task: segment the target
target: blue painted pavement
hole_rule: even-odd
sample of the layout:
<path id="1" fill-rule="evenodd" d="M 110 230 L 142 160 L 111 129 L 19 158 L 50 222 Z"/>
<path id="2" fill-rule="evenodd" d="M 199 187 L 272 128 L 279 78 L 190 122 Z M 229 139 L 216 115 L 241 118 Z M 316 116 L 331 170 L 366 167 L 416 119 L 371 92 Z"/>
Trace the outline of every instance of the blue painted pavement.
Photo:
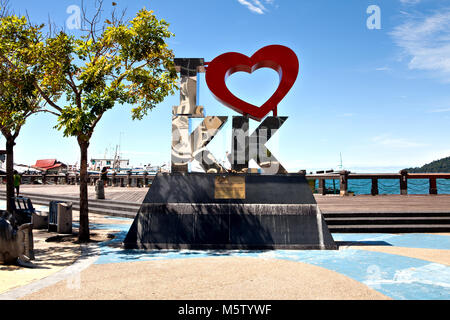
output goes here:
<path id="1" fill-rule="evenodd" d="M 92 229 L 111 229 L 119 231 L 114 239 L 101 244 L 101 254 L 95 264 L 102 264 L 177 259 L 217 257 L 249 257 L 263 259 L 278 259 L 306 263 L 332 270 L 365 284 L 371 288 L 384 294 L 394 299 L 431 299 L 435 300 L 450 299 L 450 267 L 445 265 L 398 255 L 354 249 L 343 249 L 336 251 L 314 251 L 275 250 L 265 251 L 226 250 L 209 250 L 205 251 L 189 250 L 155 250 L 151 251 L 139 250 L 126 250 L 119 247 L 127 233 L 132 221 L 130 218 L 130 224 L 93 224 Z M 405 234 L 401 235 L 387 234 L 333 234 L 335 241 L 356 242 L 363 244 L 383 243 L 393 246 L 415 248 L 450 249 L 450 237 L 441 235 L 417 234 Z"/>
<path id="2" fill-rule="evenodd" d="M 450 236 L 430 234 L 378 234 L 375 233 L 371 234 L 333 234 L 334 241 L 357 242 L 361 245 L 365 244 L 372 245 L 378 243 L 386 245 L 401 247 L 413 248 L 436 249 L 450 250 Z"/>

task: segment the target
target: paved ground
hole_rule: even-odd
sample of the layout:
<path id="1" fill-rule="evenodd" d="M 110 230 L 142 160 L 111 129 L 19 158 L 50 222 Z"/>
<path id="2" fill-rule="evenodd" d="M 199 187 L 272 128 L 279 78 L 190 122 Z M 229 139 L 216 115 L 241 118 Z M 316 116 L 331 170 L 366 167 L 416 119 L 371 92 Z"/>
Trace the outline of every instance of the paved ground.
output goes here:
<path id="1" fill-rule="evenodd" d="M 55 276 L 68 269 L 54 268 L 47 274 L 34 273 L 36 269 L 19 268 L 12 270 L 5 269 L 0 272 L 0 279 L 9 278 L 10 272 L 32 273 L 34 277 L 14 282 L 15 290 L 10 286 L 1 288 L 0 299 L 14 298 L 19 299 L 215 299 L 223 300 L 238 299 L 450 299 L 450 234 L 333 234 L 334 238 L 341 245 L 338 251 L 295 251 L 285 250 L 263 251 L 217 251 L 163 250 L 159 251 L 123 250 L 120 245 L 131 223 L 131 219 L 92 215 L 91 226 L 93 234 L 102 234 L 104 238 L 109 233 L 115 233 L 115 239 L 100 243 L 91 263 L 81 270 L 75 269 L 55 281 Z M 69 265 L 74 259 L 57 258 Z M 56 247 L 65 247 L 66 243 L 56 243 Z M 39 256 L 36 263 L 45 256 Z M 26 283 L 32 283 L 27 288 Z"/>
<path id="2" fill-rule="evenodd" d="M 35 259 L 32 263 L 30 268 L 25 268 L 20 266 L 0 265 L 0 294 L 1 294 L 13 288 L 22 286 L 36 280 L 44 278 L 54 273 L 59 271 L 75 262 L 80 255 L 80 250 L 79 246 L 71 243 L 58 244 L 45 242 L 45 239 L 53 235 L 48 233 L 39 231 L 34 231 L 34 235 Z"/>
<path id="3" fill-rule="evenodd" d="M 142 188 L 112 187 L 105 187 L 105 198 L 108 200 L 142 203 L 149 188 Z M 45 194 L 51 195 L 56 194 L 60 196 L 68 196 L 79 197 L 79 186 L 73 185 L 21 185 L 20 191 L 24 193 Z M 95 186 L 88 186 L 88 194 L 90 199 L 95 199 Z M 5 192 L 6 188 L 5 185 L 0 185 L 0 190 Z"/>
<path id="4" fill-rule="evenodd" d="M 79 246 L 70 242 L 44 242 L 47 238 L 55 235 L 35 230 L 36 268 L 27 268 L 16 266 L 0 266 L 0 299 L 209 299 L 446 299 L 450 299 L 450 234 L 332 234 L 340 246 L 338 251 L 296 251 L 284 250 L 262 251 L 214 251 L 168 250 L 155 251 L 123 250 L 120 245 L 131 225 L 132 219 L 91 215 L 91 232 L 101 241 L 86 259 Z M 74 211 L 74 231 L 78 226 L 78 217 Z M 146 190 L 138 189 L 127 192 L 144 194 Z M 115 239 L 107 240 L 109 234 L 114 234 Z M 113 193 L 111 188 L 106 191 Z"/>
<path id="5" fill-rule="evenodd" d="M 389 299 L 385 296 L 371 289 L 365 285 L 340 274 L 323 268 L 297 262 L 267 259 L 245 258 L 209 257 L 194 259 L 179 259 L 164 261 L 155 261 L 94 265 L 81 273 L 79 290 L 70 288 L 63 282 L 24 297 L 24 299 L 53 299 L 58 296 L 67 299 L 199 299 L 205 300 L 212 299 L 224 300 L 237 299 L 374 299 Z"/>
<path id="6" fill-rule="evenodd" d="M 58 235 L 54 232 L 49 232 L 46 230 L 33 230 L 35 260 L 25 263 L 26 267 L 18 265 L 0 265 L 0 296 L 9 290 L 23 286 L 37 280 L 43 279 L 61 271 L 65 268 L 73 264 L 81 256 L 81 248 L 79 244 L 76 244 L 76 236 L 71 236 L 67 235 L 61 236 L 62 240 L 57 241 L 53 238 Z M 100 230 L 96 229 L 91 232 L 91 239 L 98 242 L 107 240 L 107 234 L 115 232 L 113 229 L 109 230 L 108 229 Z M 103 216 L 97 215 L 91 215 L 90 220 L 94 225 L 98 225 L 107 221 Z M 74 234 L 78 231 L 76 227 L 79 221 L 79 215 L 77 211 L 74 211 L 73 221 L 75 228 L 73 228 Z"/>

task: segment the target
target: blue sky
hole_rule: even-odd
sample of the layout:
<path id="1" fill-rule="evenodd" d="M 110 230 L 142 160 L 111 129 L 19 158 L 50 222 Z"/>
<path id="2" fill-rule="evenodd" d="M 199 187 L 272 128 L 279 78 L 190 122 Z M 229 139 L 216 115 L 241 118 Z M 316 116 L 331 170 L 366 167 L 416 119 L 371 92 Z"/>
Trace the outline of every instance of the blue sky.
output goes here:
<path id="1" fill-rule="evenodd" d="M 278 115 L 290 117 L 268 144 L 269 148 L 285 167 L 292 171 L 302 169 L 313 170 L 337 168 L 341 152 L 344 167 L 357 172 L 389 172 L 412 166 L 418 166 L 450 154 L 450 1 L 434 0 L 348 0 L 344 1 L 324 0 L 192 0 L 188 1 L 174 0 L 130 1 L 116 0 L 119 8 L 127 8 L 128 15 L 132 16 L 144 6 L 155 11 L 156 15 L 170 23 L 170 30 L 177 35 L 168 42 L 177 57 L 203 57 L 208 62 L 220 54 L 230 51 L 251 55 L 263 46 L 277 44 L 288 46 L 296 52 L 300 62 L 300 74 L 292 90 L 278 106 Z M 89 157 L 100 157 L 113 155 L 115 146 L 120 143 L 123 157 L 130 158 L 133 165 L 170 162 L 171 125 L 171 107 L 180 103 L 178 94 L 168 98 L 141 121 L 131 121 L 131 106 L 119 106 L 107 113 L 97 127 L 91 142 Z M 79 158 L 78 146 L 74 138 L 64 138 L 60 132 L 52 128 L 57 119 L 50 115 L 39 115 L 28 120 L 17 141 L 15 163 L 34 164 L 36 159 L 54 158 L 73 165 Z M 229 77 L 227 84 L 232 92 L 250 102 L 260 105 L 274 92 L 278 84 L 277 73 L 268 69 L 261 69 L 253 74 L 239 73 Z M 27 12 L 34 22 L 46 22 L 49 16 L 57 25 L 63 26 L 70 15 L 66 11 L 70 5 L 80 5 L 80 1 L 22 0 L 12 2 L 12 7 L 18 14 Z M 238 115 L 214 100 L 201 74 L 200 79 L 200 104 L 205 107 L 207 115 Z M 209 148 L 218 159 L 222 159 L 226 151 L 230 151 L 230 122 L 211 143 Z M 366 12 L 370 4 L 380 7 L 381 29 L 368 29 L 366 22 L 371 15 Z M 106 12 L 111 8 L 110 1 L 106 1 Z M 252 121 L 251 126 L 256 127 L 258 122 Z"/>

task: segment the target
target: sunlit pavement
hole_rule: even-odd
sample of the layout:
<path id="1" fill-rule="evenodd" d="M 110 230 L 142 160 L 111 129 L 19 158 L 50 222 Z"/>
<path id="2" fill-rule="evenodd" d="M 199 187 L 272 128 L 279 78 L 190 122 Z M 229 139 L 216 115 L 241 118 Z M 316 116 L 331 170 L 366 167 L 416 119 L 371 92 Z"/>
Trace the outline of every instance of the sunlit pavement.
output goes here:
<path id="1" fill-rule="evenodd" d="M 130 268 L 128 276 L 131 284 L 139 280 L 139 274 L 132 273 L 133 263 L 154 262 L 166 263 L 174 260 L 223 258 L 227 259 L 242 258 L 270 261 L 283 261 L 296 262 L 322 268 L 333 271 L 330 276 L 337 273 L 356 281 L 385 296 L 392 299 L 450 299 L 450 235 L 444 234 L 333 234 L 334 239 L 340 246 L 339 250 L 333 251 L 314 251 L 275 250 L 263 251 L 226 250 L 210 250 L 206 251 L 188 250 L 157 250 L 153 251 L 135 250 L 123 250 L 121 244 L 132 222 L 132 219 L 102 216 L 100 220 L 91 223 L 91 230 L 114 230 L 115 238 L 99 244 L 97 255 L 92 264 L 86 268 L 96 268 L 97 272 L 103 269 L 110 270 L 109 265 L 115 265 L 122 268 Z M 39 296 L 39 292 L 29 292 L 31 299 Z M 106 298 L 114 299 L 114 292 Z M 97 286 L 108 286 L 104 283 L 98 283 Z M 75 229 L 79 225 L 74 223 Z M 7 298 L 4 294 L 1 298 Z"/>
<path id="2" fill-rule="evenodd" d="M 173 250 L 144 251 L 140 250 L 124 250 L 113 244 L 119 244 L 126 236 L 129 226 L 121 224 L 119 225 L 100 225 L 92 227 L 120 230 L 115 239 L 102 244 L 101 253 L 95 264 L 124 263 L 143 261 L 171 259 L 184 259 L 214 257 L 248 257 L 270 259 L 279 259 L 306 263 L 322 267 L 339 273 L 365 284 L 371 288 L 393 299 L 450 299 L 450 267 L 448 263 L 438 263 L 406 256 L 358 249 L 362 246 L 381 247 L 386 246 L 404 248 L 431 249 L 436 250 L 436 255 L 443 255 L 442 260 L 448 261 L 450 257 L 450 235 L 417 234 L 333 234 L 334 240 L 346 245 L 339 250 L 309 251 L 279 250 L 265 251 L 247 251 L 237 250 L 215 251 Z"/>

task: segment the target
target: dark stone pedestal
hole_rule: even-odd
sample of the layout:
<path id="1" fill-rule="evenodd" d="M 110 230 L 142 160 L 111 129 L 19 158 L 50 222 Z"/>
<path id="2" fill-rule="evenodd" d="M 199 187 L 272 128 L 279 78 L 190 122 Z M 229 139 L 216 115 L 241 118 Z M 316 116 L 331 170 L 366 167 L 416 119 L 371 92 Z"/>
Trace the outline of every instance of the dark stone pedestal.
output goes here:
<path id="1" fill-rule="evenodd" d="M 245 178 L 245 199 L 215 199 L 215 178 L 223 174 L 157 174 L 124 241 L 124 248 L 156 249 L 279 249 L 336 249 L 336 246 L 304 176 L 296 174 L 276 175 L 265 175 L 253 174 L 237 175 Z"/>

